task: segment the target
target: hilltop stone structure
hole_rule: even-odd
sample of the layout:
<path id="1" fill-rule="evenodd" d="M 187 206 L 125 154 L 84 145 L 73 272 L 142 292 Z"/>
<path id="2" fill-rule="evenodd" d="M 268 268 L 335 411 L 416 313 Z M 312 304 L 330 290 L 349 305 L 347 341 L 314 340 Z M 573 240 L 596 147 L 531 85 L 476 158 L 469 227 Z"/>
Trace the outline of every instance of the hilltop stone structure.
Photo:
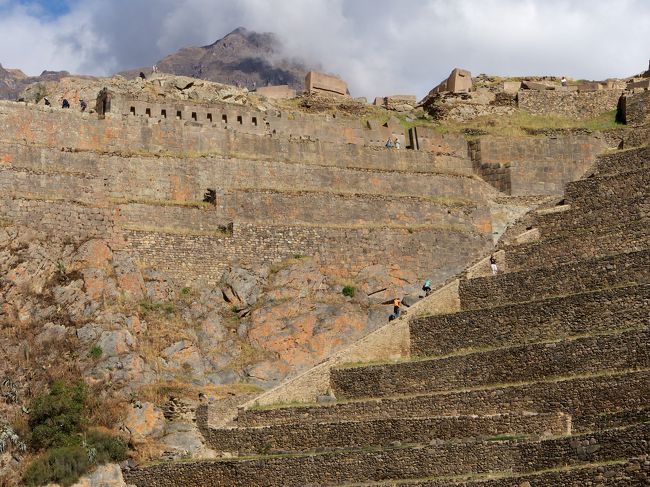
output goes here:
<path id="1" fill-rule="evenodd" d="M 541 88 L 473 82 L 469 72 L 457 69 L 417 107 L 413 95 L 379 98 L 380 109 L 349 98 L 345 81 L 316 72 L 307 73 L 306 94 L 299 97 L 285 86 L 260 87 L 255 94 L 225 86 L 194 86 L 199 81 L 180 77 L 130 82 L 129 88 L 107 81 L 88 111 L 45 106 L 37 95 L 28 102 L 0 102 L 0 270 L 0 345 L 18 357 L 23 376 L 34 351 L 72 358 L 86 380 L 103 388 L 106 398 L 128 398 L 130 441 L 162 441 L 165 463 L 124 465 L 125 481 L 135 486 L 303 486 L 308 485 L 459 486 L 646 485 L 650 475 L 648 392 L 649 354 L 648 185 L 650 105 L 645 87 L 614 83 L 565 90 Z M 485 132 L 447 132 L 426 121 L 423 107 L 433 118 L 467 120 L 486 114 L 528 113 L 588 118 L 616 109 L 629 128 L 598 131 L 583 129 L 528 129 L 519 136 L 490 135 Z M 150 436 L 140 431 L 147 422 L 132 404 L 140 390 L 152 397 L 187 388 L 194 399 L 167 398 L 165 405 L 140 404 L 152 420 Z M 403 297 L 404 315 L 388 322 L 394 297 Z M 70 97 L 74 104 L 97 86 L 88 81 Z M 211 395 L 197 388 L 216 384 L 233 387 Z M 421 283 L 429 279 L 434 292 L 426 298 Z M 64 354 L 50 343 L 64 343 L 71 348 Z M 20 328 L 22 344 L 10 342 Z M 41 374 L 55 376 L 48 363 Z"/>
<path id="2" fill-rule="evenodd" d="M 347 84 L 341 79 L 335 76 L 315 71 L 309 71 L 305 78 L 305 91 L 310 94 L 315 93 L 319 93 L 343 95 L 347 95 L 348 91 Z"/>
<path id="3" fill-rule="evenodd" d="M 592 177 L 568 184 L 561 204 L 529 215 L 524 223 L 536 237 L 513 234 L 499 247 L 500 274 L 491 276 L 487 259 L 473 267 L 456 283 L 453 295 L 437 293 L 421 302 L 447 300 L 446 309 L 409 320 L 405 356 L 397 362 L 342 365 L 330 369 L 329 387 L 339 401 L 322 405 L 286 406 L 269 404 L 264 396 L 243 408 L 226 424 L 209 403 L 197 409 L 197 421 L 208 445 L 231 458 L 210 461 L 158 464 L 125 472 L 126 480 L 138 486 L 211 485 L 256 486 L 349 485 L 363 481 L 367 485 L 464 486 L 647 485 L 650 475 L 647 440 L 650 426 L 647 399 L 650 364 L 648 290 L 650 275 L 646 264 L 650 238 L 647 212 L 650 154 L 647 148 L 611 154 L 598 159 Z"/>

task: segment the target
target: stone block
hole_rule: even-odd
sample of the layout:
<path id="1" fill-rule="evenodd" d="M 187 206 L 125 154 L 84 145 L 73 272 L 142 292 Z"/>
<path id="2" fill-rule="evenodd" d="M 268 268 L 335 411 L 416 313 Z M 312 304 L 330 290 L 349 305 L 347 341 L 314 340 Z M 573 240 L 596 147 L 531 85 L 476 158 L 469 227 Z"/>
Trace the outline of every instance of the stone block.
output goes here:
<path id="1" fill-rule="evenodd" d="M 258 87 L 255 91 L 255 93 L 262 95 L 270 99 L 290 99 L 296 97 L 296 91 L 287 85 L 273 85 L 275 86 Z"/>
<path id="2" fill-rule="evenodd" d="M 305 80 L 305 91 L 308 93 L 315 93 L 319 92 L 330 93 L 341 95 L 348 95 L 348 90 L 346 82 L 335 76 L 315 71 L 311 71 L 307 73 Z"/>
<path id="3" fill-rule="evenodd" d="M 510 94 L 516 94 L 521 88 L 522 83 L 519 81 L 505 81 L 503 84 L 503 91 Z"/>

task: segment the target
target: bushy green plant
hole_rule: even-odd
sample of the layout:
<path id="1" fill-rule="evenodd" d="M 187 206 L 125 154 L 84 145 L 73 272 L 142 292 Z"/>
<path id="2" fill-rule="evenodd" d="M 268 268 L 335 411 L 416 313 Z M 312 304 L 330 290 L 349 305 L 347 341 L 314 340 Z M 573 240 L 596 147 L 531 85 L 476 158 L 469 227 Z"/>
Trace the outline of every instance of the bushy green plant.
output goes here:
<path id="1" fill-rule="evenodd" d="M 76 434 L 81 431 L 83 424 L 83 413 L 86 397 L 86 389 L 84 383 L 68 384 L 61 381 L 55 381 L 49 391 L 38 396 L 31 402 L 29 419 L 28 423 L 31 431 L 31 446 L 35 449 L 75 445 L 79 443 L 79 438 Z"/>
<path id="2" fill-rule="evenodd" d="M 101 347 L 97 345 L 95 345 L 90 349 L 89 354 L 89 356 L 94 359 L 96 360 L 102 357 L 103 351 Z"/>
<path id="3" fill-rule="evenodd" d="M 118 462 L 123 460 L 126 458 L 127 446 L 123 439 L 109 434 L 98 431 L 88 431 L 86 435 L 85 443 L 89 448 L 93 448 L 95 452 L 95 462 L 99 464 L 110 462 Z"/>
<path id="4" fill-rule="evenodd" d="M 51 449 L 46 454 L 32 462 L 28 467 L 23 477 L 24 483 L 29 486 L 38 486 L 45 485 L 52 482 L 61 484 L 64 486 L 72 485 L 76 480 L 88 470 L 91 464 L 86 451 L 83 447 L 78 445 Z"/>
<path id="5" fill-rule="evenodd" d="M 347 285 L 343 287 L 342 293 L 344 296 L 353 297 L 354 297 L 356 292 L 356 288 L 355 287 L 350 285 Z"/>

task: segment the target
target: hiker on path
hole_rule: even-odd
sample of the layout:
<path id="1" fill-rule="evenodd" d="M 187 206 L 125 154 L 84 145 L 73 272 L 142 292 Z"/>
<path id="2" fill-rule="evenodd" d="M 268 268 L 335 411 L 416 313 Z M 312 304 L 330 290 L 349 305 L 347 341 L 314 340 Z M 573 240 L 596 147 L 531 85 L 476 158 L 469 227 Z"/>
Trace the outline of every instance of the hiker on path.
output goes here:
<path id="1" fill-rule="evenodd" d="M 146 77 L 144 73 L 144 72 L 141 71 L 139 74 L 139 76 L 143 81 L 144 79 L 145 81 Z"/>
<path id="2" fill-rule="evenodd" d="M 152 67 L 152 73 L 156 73 L 158 72 L 158 68 L 157 65 L 154 64 Z"/>
<path id="3" fill-rule="evenodd" d="M 497 275 L 498 270 L 497 263 L 496 259 L 495 259 L 494 255 L 491 255 L 489 260 L 492 272 L 493 275 Z"/>
<path id="4" fill-rule="evenodd" d="M 562 76 L 561 81 L 561 86 L 566 87 L 567 85 L 567 80 L 565 76 Z"/>
<path id="5" fill-rule="evenodd" d="M 431 291 L 431 283 L 430 279 L 427 278 L 424 283 L 422 290 L 425 291 L 426 295 L 427 297 Z"/>
<path id="6" fill-rule="evenodd" d="M 68 100 L 64 98 L 62 102 L 62 108 L 66 109 L 69 108 L 70 108 L 70 104 Z"/>
<path id="7" fill-rule="evenodd" d="M 399 298 L 395 298 L 393 302 L 394 307 L 394 311 L 393 313 L 396 319 L 397 318 L 401 315 L 401 308 L 400 310 L 401 303 L 401 299 Z"/>
<path id="8" fill-rule="evenodd" d="M 85 100 L 81 99 L 80 102 L 81 112 L 85 112 L 87 108 L 87 104 Z"/>
<path id="9" fill-rule="evenodd" d="M 385 146 L 387 148 L 392 149 L 394 147 L 393 142 L 391 138 L 389 138 L 386 143 Z"/>
<path id="10" fill-rule="evenodd" d="M 399 139 L 396 138 L 395 141 L 394 146 L 396 149 L 400 149 L 401 148 L 401 144 L 399 140 Z"/>
<path id="11" fill-rule="evenodd" d="M 46 98 L 45 96 L 44 101 L 45 106 L 51 106 L 51 104 L 47 97 Z"/>

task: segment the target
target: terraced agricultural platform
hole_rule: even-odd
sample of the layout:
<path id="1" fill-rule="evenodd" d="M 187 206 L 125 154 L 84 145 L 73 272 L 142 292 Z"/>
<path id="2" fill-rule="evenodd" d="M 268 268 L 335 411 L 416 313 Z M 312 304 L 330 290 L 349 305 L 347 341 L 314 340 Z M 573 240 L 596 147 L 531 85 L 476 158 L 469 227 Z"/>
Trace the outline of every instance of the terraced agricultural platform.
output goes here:
<path id="1" fill-rule="evenodd" d="M 460 312 L 417 317 L 409 321 L 411 356 L 398 362 L 348 365 L 331 370 L 330 383 L 337 400 L 330 404 L 245 408 L 227 426 L 213 427 L 214 407 L 205 404 L 197 412 L 197 421 L 209 446 L 231 457 L 208 461 L 156 464 L 124 472 L 127 482 L 140 486 L 207 485 L 240 486 L 479 486 L 483 487 L 591 485 L 638 486 L 650 484 L 650 286 L 648 204 L 648 148 L 603 155 L 589 178 L 569 184 L 561 209 L 531 216 L 539 233 L 538 241 L 504 245 L 505 267 L 499 275 L 460 280 Z"/>

